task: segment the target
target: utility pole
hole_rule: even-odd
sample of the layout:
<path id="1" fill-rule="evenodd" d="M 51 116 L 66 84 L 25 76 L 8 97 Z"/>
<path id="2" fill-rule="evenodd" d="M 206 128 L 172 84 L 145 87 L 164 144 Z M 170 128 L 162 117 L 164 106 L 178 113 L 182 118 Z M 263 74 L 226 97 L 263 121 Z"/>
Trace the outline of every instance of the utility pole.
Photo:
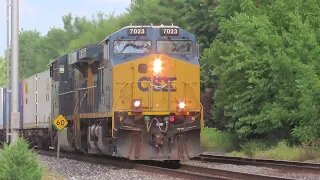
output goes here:
<path id="1" fill-rule="evenodd" d="M 7 95 L 6 93 L 7 104 L 11 104 L 9 103 L 10 91 L 11 91 L 10 89 L 11 85 L 10 80 L 10 53 L 11 49 L 10 37 L 10 25 L 11 27 L 10 20 L 10 14 L 11 4 L 11 0 L 7 0 L 6 13 L 6 17 L 7 35 L 7 47 L 5 55 L 6 55 L 7 67 L 7 75 L 6 73 L 7 79 Z M 10 117 L 9 113 L 9 106 L 7 106 L 6 109 L 6 115 L 7 113 L 6 122 L 6 142 L 9 143 L 10 137 L 10 130 L 9 121 Z"/>
<path id="2" fill-rule="evenodd" d="M 18 107 L 19 102 L 18 101 L 18 97 L 19 69 L 19 0 L 12 0 L 11 7 L 11 39 L 12 51 L 11 56 L 12 60 L 11 61 L 11 80 L 12 84 L 11 89 L 12 89 L 11 104 L 12 108 L 11 117 L 11 142 L 9 143 L 15 143 L 18 137 L 18 134 L 20 115 Z"/>

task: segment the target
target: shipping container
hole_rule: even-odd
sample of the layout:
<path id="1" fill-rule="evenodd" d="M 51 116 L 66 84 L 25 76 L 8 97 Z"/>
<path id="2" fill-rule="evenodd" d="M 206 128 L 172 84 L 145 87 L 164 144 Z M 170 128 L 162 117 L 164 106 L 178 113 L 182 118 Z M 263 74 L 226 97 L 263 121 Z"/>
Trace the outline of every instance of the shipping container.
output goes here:
<path id="1" fill-rule="evenodd" d="M 40 128 L 48 128 L 50 124 L 49 124 L 51 113 L 51 84 L 50 71 L 48 70 L 41 73 L 37 74 L 37 103 L 36 101 L 37 107 L 37 127 Z"/>
<path id="2" fill-rule="evenodd" d="M 19 127 L 21 130 L 23 127 L 23 96 L 24 98 L 23 86 L 24 82 L 22 81 L 23 82 L 19 83 L 19 89 L 18 93 L 19 91 L 18 103 L 19 101 L 18 106 L 18 110 L 20 114 Z"/>
<path id="3" fill-rule="evenodd" d="M 4 112 L 5 108 L 4 103 L 4 95 L 5 97 L 3 90 L 3 88 L 0 88 L 0 129 L 3 129 Z"/>
<path id="4" fill-rule="evenodd" d="M 7 119 L 11 116 L 8 115 L 9 111 L 9 105 L 8 101 L 10 98 L 9 99 L 9 94 L 7 92 L 7 88 L 3 88 L 3 128 L 6 129 L 7 123 L 8 121 L 9 123 L 9 119 Z"/>
<path id="5" fill-rule="evenodd" d="M 37 126 L 37 114 L 36 101 L 36 97 L 37 89 L 36 91 L 37 81 L 37 75 L 34 75 L 30 77 L 25 79 L 23 85 L 23 128 L 25 129 L 36 128 Z"/>

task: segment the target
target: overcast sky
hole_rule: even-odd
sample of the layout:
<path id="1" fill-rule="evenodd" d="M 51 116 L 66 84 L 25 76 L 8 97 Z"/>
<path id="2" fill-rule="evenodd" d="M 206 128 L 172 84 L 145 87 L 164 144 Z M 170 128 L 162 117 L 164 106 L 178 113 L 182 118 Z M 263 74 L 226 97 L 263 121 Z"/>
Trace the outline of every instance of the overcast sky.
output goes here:
<path id="1" fill-rule="evenodd" d="M 132 0 L 20 0 L 20 29 L 29 30 L 35 30 L 40 31 L 44 36 L 51 27 L 63 27 L 62 16 L 71 13 L 78 16 L 85 16 L 90 17 L 98 12 L 102 12 L 106 14 L 112 14 L 110 13 L 120 14 L 126 11 L 131 1 Z M 4 51 L 6 47 L 6 0 L 0 0 L 0 56 L 4 56 Z"/>

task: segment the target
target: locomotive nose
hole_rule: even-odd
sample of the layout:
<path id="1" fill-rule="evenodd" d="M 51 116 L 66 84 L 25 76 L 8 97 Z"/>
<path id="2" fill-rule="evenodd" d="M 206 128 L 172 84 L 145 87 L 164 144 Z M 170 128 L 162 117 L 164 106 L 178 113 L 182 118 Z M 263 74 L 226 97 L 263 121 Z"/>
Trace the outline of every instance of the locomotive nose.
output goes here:
<path id="1" fill-rule="evenodd" d="M 117 130 L 117 151 L 119 155 L 136 160 L 159 159 L 168 159 L 172 160 L 183 159 L 187 159 L 196 155 L 200 152 L 200 113 L 199 91 L 200 89 L 200 72 L 198 66 L 170 56 L 162 54 L 148 55 L 126 64 L 120 65 L 115 69 L 114 73 L 128 72 L 129 76 L 119 76 L 118 84 L 115 84 L 117 91 L 122 96 L 114 96 L 118 103 L 116 107 L 119 111 L 114 120 L 120 124 L 115 126 Z M 129 110 L 128 114 L 121 112 L 123 110 Z M 128 82 L 127 84 L 122 82 Z"/>

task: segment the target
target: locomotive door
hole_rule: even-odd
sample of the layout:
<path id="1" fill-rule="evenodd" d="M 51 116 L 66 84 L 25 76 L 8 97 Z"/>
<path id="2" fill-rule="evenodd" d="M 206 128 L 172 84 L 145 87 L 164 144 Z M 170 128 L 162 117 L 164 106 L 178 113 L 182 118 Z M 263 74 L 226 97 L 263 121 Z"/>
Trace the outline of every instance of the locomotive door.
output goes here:
<path id="1" fill-rule="evenodd" d="M 63 56 L 65 57 L 60 58 L 59 63 L 59 110 L 60 114 L 65 115 L 72 115 L 73 113 L 73 106 L 74 108 L 73 99 L 73 78 L 71 69 L 68 64 L 68 56 Z"/>

